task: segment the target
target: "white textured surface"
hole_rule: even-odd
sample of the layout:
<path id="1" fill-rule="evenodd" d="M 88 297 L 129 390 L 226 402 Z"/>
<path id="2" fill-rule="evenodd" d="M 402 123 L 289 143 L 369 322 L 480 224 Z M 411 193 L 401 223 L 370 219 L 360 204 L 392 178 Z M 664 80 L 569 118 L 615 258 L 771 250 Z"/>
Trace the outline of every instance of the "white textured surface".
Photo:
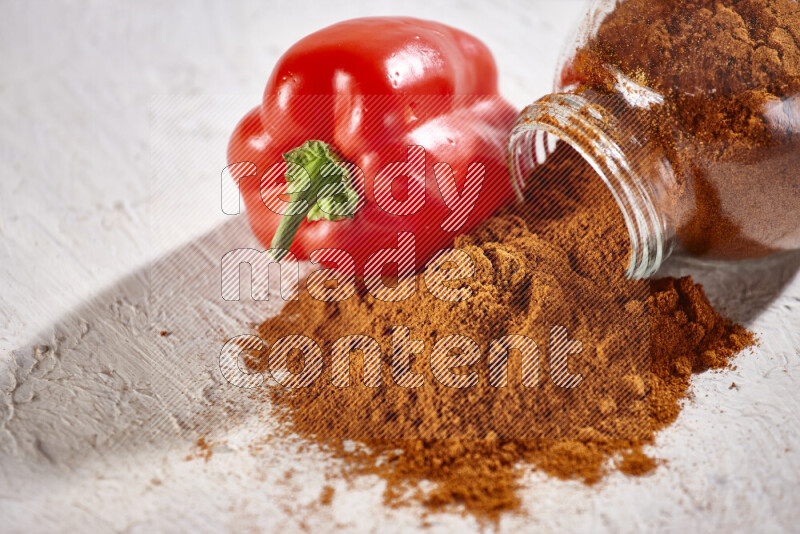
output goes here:
<path id="1" fill-rule="evenodd" d="M 223 383 L 214 362 L 223 335 L 245 333 L 247 321 L 263 317 L 264 307 L 219 304 L 214 281 L 205 277 L 231 236 L 247 236 L 244 220 L 220 215 L 218 187 L 227 135 L 239 116 L 258 100 L 268 72 L 280 52 L 304 34 L 339 19 L 372 14 L 402 13 L 445 21 L 475 33 L 492 47 L 500 66 L 503 92 L 519 107 L 549 89 L 560 45 L 582 10 L 583 2 L 406 2 L 401 6 L 379 2 L 335 4 L 244 2 L 131 3 L 126 8 L 99 2 L 5 2 L 0 20 L 0 54 L 4 66 L 0 89 L 0 285 L 0 531 L 298 530 L 304 525 L 328 532 L 333 526 L 355 531 L 404 531 L 420 526 L 419 509 L 388 510 L 381 506 L 381 482 L 368 477 L 350 485 L 323 477 L 332 462 L 316 453 L 297 451 L 297 444 L 274 439 L 254 455 L 248 448 L 266 429 L 246 422 L 258 416 L 258 408 Z M 615 474 L 593 488 L 532 475 L 525 480 L 524 516 L 506 516 L 501 530 L 548 529 L 609 531 L 755 529 L 792 532 L 800 522 L 800 392 L 800 256 L 793 254 L 756 264 L 730 267 L 672 264 L 671 272 L 692 272 L 726 314 L 748 325 L 762 336 L 761 347 L 738 358 L 736 370 L 696 376 L 693 396 L 676 424 L 659 435 L 655 454 L 669 462 L 650 477 L 635 480 Z M 193 440 L 213 421 L 226 421 L 217 438 L 226 442 L 208 461 L 184 461 Z M 173 299 L 168 313 L 148 296 L 150 262 L 160 295 L 209 295 L 206 304 Z M 455 514 L 430 516 L 431 531 L 478 529 L 474 521 Z M 337 488 L 332 507 L 311 506 L 326 482 Z"/>

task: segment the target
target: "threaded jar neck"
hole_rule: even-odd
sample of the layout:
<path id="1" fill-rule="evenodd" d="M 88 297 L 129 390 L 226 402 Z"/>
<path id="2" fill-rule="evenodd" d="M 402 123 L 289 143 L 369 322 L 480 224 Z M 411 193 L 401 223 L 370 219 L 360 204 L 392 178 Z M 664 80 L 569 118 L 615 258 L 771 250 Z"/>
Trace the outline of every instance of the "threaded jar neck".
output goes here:
<path id="1" fill-rule="evenodd" d="M 534 169 L 545 162 L 559 141 L 565 142 L 587 161 L 611 192 L 622 213 L 630 239 L 630 262 L 627 269 L 627 277 L 634 279 L 650 278 L 673 251 L 675 243 L 675 230 L 668 213 L 659 204 L 665 188 L 675 181 L 672 169 L 660 149 L 647 139 L 646 130 L 621 98 L 590 92 L 580 94 L 566 93 L 548 95 L 524 109 L 513 128 L 508 147 L 508 155 L 513 183 L 519 202 L 523 201 L 522 189 L 536 185 L 526 183 Z"/>

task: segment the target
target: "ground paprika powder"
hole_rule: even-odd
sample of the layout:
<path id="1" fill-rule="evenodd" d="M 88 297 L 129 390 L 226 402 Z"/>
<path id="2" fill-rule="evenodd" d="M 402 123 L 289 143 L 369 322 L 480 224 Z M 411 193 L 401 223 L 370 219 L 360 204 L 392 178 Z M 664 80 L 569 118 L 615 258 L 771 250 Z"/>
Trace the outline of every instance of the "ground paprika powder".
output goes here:
<path id="1" fill-rule="evenodd" d="M 478 269 L 473 283 L 478 296 L 468 309 L 448 309 L 427 292 L 417 292 L 410 300 L 397 303 L 379 303 L 365 292 L 341 303 L 324 303 L 308 298 L 289 303 L 279 316 L 263 322 L 257 333 L 269 344 L 288 333 L 307 333 L 326 347 L 343 332 L 368 334 L 380 340 L 391 324 L 406 324 L 424 341 L 428 352 L 438 336 L 459 331 L 480 337 L 507 328 L 506 323 L 535 325 L 542 310 L 556 309 L 574 294 L 577 279 L 581 290 L 616 301 L 620 310 L 648 310 L 642 318 L 648 332 L 649 364 L 620 381 L 644 411 L 645 432 L 631 437 L 615 437 L 615 425 L 621 436 L 632 418 L 599 387 L 574 400 L 602 413 L 595 425 L 565 437 L 550 439 L 504 439 L 492 431 L 478 439 L 359 439 L 360 447 L 345 447 L 343 440 L 324 436 L 320 429 L 363 424 L 364 407 L 376 393 L 367 387 L 355 388 L 353 397 L 342 397 L 341 392 L 325 387 L 317 394 L 275 387 L 254 394 L 268 397 L 288 430 L 315 442 L 344 459 L 347 472 L 378 474 L 387 481 L 386 502 L 397 506 L 410 499 L 437 510 L 461 504 L 467 512 L 490 519 L 519 506 L 517 479 L 527 469 L 537 469 L 561 478 L 576 478 L 594 484 L 611 468 L 636 476 L 651 472 L 659 462 L 643 452 L 643 447 L 652 443 L 655 432 L 674 421 L 680 411 L 679 401 L 685 396 L 692 373 L 725 366 L 736 353 L 753 343 L 753 335 L 717 314 L 692 278 L 654 280 L 646 295 L 614 288 L 628 282 L 625 272 L 629 243 L 613 199 L 598 181 L 593 169 L 564 143 L 534 179 L 548 182 L 548 187 L 525 190 L 527 203 L 508 208 L 456 242 L 488 268 Z M 598 337 L 591 359 L 625 366 L 635 355 L 613 327 L 582 331 L 581 335 Z M 423 401 L 410 392 L 388 396 L 382 404 L 371 404 L 371 418 L 401 417 Z M 477 403 L 474 409 L 514 411 L 514 397 L 497 397 L 491 402 Z M 429 425 L 449 425 L 449 415 L 431 408 L 419 422 Z M 254 354 L 247 360 L 253 368 L 266 370 L 267 354 Z M 541 402 L 556 409 L 563 400 L 552 388 Z M 407 492 L 426 480 L 434 483 L 431 489 Z"/>

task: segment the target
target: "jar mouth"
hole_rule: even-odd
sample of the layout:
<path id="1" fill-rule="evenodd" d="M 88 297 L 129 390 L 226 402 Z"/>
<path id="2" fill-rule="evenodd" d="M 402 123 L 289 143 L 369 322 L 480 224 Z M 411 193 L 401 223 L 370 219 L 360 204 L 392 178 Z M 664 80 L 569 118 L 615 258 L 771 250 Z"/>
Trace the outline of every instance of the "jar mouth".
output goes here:
<path id="1" fill-rule="evenodd" d="M 645 180 L 634 171 L 635 162 L 630 161 L 615 139 L 608 133 L 611 129 L 630 128 L 629 124 L 616 124 L 582 96 L 574 94 L 554 94 L 547 96 L 524 109 L 513 129 L 508 143 L 507 154 L 513 186 L 519 203 L 523 202 L 522 190 L 526 185 L 526 178 L 553 153 L 558 142 L 565 142 L 588 163 L 610 191 L 623 216 L 630 241 L 630 261 L 625 274 L 632 279 L 650 278 L 671 253 L 674 243 L 667 231 L 667 226 L 655 204 Z"/>

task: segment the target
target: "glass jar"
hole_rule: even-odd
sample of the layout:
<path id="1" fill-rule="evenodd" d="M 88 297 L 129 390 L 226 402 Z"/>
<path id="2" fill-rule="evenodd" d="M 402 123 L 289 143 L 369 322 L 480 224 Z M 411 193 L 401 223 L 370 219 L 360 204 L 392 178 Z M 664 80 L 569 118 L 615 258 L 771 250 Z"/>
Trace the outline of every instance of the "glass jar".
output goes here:
<path id="1" fill-rule="evenodd" d="M 537 187 L 526 178 L 553 153 L 558 142 L 565 142 L 589 162 L 613 195 L 622 212 L 631 242 L 630 278 L 649 278 L 675 249 L 697 257 L 728 260 L 760 257 L 779 251 L 800 248 L 800 6 L 796 0 L 765 0 L 760 2 L 703 0 L 676 3 L 672 0 L 598 0 L 591 3 L 588 14 L 562 56 L 553 92 L 524 109 L 513 128 L 508 147 L 509 164 L 520 201 L 522 187 Z"/>

